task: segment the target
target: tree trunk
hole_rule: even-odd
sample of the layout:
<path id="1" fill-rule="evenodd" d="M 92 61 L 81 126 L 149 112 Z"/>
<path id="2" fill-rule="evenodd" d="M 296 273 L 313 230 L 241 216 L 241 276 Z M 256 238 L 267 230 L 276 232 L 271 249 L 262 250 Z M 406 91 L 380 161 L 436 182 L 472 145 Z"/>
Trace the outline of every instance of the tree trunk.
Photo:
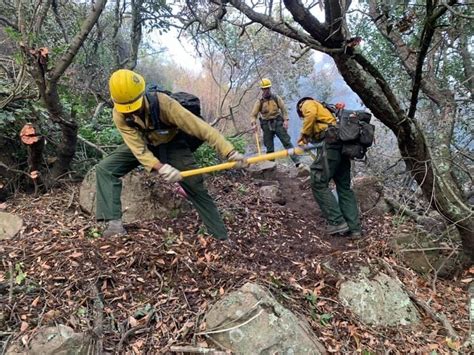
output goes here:
<path id="1" fill-rule="evenodd" d="M 66 173 L 69 169 L 75 154 L 77 142 L 77 138 L 78 126 L 73 117 L 65 113 L 61 104 L 57 89 L 57 85 L 51 82 L 43 99 L 53 121 L 57 123 L 61 128 L 61 141 L 57 149 L 57 160 L 54 165 L 51 174 L 53 179 L 57 179 Z"/>
<path id="2" fill-rule="evenodd" d="M 370 73 L 352 57 L 345 54 L 334 54 L 333 58 L 341 74 L 353 91 L 357 93 L 364 103 L 372 112 L 378 118 L 393 131 L 398 141 L 400 152 L 408 169 L 421 188 L 428 201 L 432 201 L 435 208 L 451 223 L 455 224 L 461 236 L 465 252 L 474 260 L 474 226 L 473 211 L 463 200 L 449 169 L 449 149 L 443 144 L 431 152 L 426 142 L 424 133 L 415 121 L 408 118 L 395 102 L 390 101 L 388 93 L 383 91 L 380 79 Z M 440 124 L 438 128 L 448 136 L 450 129 L 450 120 L 445 117 L 446 127 Z M 446 99 L 443 115 L 448 116 L 455 114 Z"/>
<path id="3" fill-rule="evenodd" d="M 70 168 L 70 166 L 75 154 L 77 142 L 77 134 L 78 128 L 76 122 L 71 124 L 60 124 L 62 134 L 60 143 L 58 147 L 57 158 L 58 158 L 53 167 L 52 172 L 52 177 L 55 179 L 59 178 L 65 174 Z"/>

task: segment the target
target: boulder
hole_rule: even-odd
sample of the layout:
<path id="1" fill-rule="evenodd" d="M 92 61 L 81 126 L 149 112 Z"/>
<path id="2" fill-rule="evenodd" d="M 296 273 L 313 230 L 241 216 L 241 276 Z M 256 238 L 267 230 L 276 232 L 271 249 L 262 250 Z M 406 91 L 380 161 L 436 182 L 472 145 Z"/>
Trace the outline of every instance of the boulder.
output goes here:
<path id="1" fill-rule="evenodd" d="M 343 303 L 365 323 L 369 325 L 382 326 L 394 326 L 407 325 L 420 322 L 418 312 L 408 296 L 401 287 L 398 281 L 382 273 L 378 273 L 372 280 L 364 276 L 357 280 L 349 280 L 341 284 L 339 296 Z"/>
<path id="2" fill-rule="evenodd" d="M 160 184 L 158 180 L 149 176 L 145 171 L 133 171 L 122 178 L 123 187 L 121 197 L 123 214 L 122 218 L 125 223 L 141 220 L 150 220 L 167 216 L 177 216 L 184 210 L 189 209 L 189 205 L 184 198 L 179 196 L 176 189 L 180 185 Z M 79 198 L 80 205 L 83 211 L 90 214 L 95 214 L 96 180 L 95 169 L 91 169 L 85 177 L 80 187 Z"/>
<path id="3" fill-rule="evenodd" d="M 254 283 L 248 283 L 236 291 L 231 293 L 214 305 L 206 315 L 205 319 L 208 335 L 219 344 L 237 354 L 325 354 L 326 350 L 313 333 L 308 324 L 290 311 L 279 304 L 266 289 Z"/>
<path id="4" fill-rule="evenodd" d="M 17 343 L 12 344 L 5 354 L 8 355 L 77 355 L 85 355 L 93 353 L 91 336 L 81 333 L 75 333 L 72 328 L 63 325 L 59 325 L 54 327 L 48 327 L 39 329 L 28 344 L 28 348 L 24 348 L 21 344 Z"/>
<path id="5" fill-rule="evenodd" d="M 247 168 L 247 170 L 253 178 L 260 179 L 268 180 L 272 180 L 276 178 L 277 166 L 278 165 L 274 162 L 269 161 L 265 161 L 260 163 L 251 165 Z"/>
<path id="6" fill-rule="evenodd" d="M 8 213 L 4 212 L 0 212 L 0 240 L 9 239 L 13 238 L 21 229 L 23 225 L 23 219 L 15 215 Z"/>
<path id="7" fill-rule="evenodd" d="M 439 277 L 450 277 L 465 261 L 466 257 L 461 248 L 453 253 L 452 246 L 461 245 L 461 240 L 455 228 L 449 228 L 446 232 L 453 232 L 442 236 L 434 236 L 421 229 L 416 229 L 410 232 L 401 232 L 395 235 L 391 242 L 391 246 L 407 266 L 418 273 L 423 275 L 435 271 Z"/>
<path id="8" fill-rule="evenodd" d="M 352 182 L 353 186 L 352 187 L 357 197 L 360 209 L 362 213 L 370 211 L 375 213 L 382 214 L 387 210 L 383 205 L 385 204 L 383 197 L 383 186 L 381 182 L 376 177 L 372 176 L 362 176 L 354 178 Z"/>
<path id="9" fill-rule="evenodd" d="M 286 200 L 280 188 L 279 184 L 276 184 L 272 185 L 268 185 L 260 187 L 259 192 L 259 194 L 262 198 L 281 205 L 285 205 L 286 204 Z"/>

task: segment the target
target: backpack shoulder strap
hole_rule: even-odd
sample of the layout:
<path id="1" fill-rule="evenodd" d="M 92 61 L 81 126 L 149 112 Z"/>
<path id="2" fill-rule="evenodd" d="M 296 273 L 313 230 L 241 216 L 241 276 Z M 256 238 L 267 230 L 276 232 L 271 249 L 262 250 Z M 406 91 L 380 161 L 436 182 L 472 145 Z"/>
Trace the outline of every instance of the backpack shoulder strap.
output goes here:
<path id="1" fill-rule="evenodd" d="M 272 98 L 275 102 L 278 108 L 281 110 L 281 108 L 279 104 L 278 97 L 276 94 L 272 94 L 271 96 L 271 100 Z"/>
<path id="2" fill-rule="evenodd" d="M 146 92 L 146 97 L 149 104 L 150 115 L 153 126 L 153 129 L 156 130 L 161 129 L 160 113 L 160 109 L 159 102 L 156 91 L 148 91 L 150 92 Z"/>
<path id="3" fill-rule="evenodd" d="M 340 115 L 342 110 L 341 110 L 335 107 L 337 106 L 333 104 L 329 104 L 323 101 L 321 103 L 325 109 L 326 108 L 336 119 L 340 119 Z"/>

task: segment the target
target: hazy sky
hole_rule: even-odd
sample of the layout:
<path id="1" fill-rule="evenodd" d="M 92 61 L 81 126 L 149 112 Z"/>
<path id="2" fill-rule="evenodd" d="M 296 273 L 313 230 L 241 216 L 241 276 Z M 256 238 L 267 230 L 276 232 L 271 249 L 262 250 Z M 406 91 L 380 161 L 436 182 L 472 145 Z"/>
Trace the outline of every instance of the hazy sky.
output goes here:
<path id="1" fill-rule="evenodd" d="M 154 41 L 155 42 L 162 46 L 167 48 L 168 52 L 171 57 L 171 61 L 178 63 L 184 68 L 191 69 L 199 72 L 202 68 L 201 62 L 195 51 L 195 50 L 191 43 L 182 36 L 179 40 L 178 37 L 178 31 L 175 29 L 171 29 L 169 32 L 157 37 L 160 42 Z"/>

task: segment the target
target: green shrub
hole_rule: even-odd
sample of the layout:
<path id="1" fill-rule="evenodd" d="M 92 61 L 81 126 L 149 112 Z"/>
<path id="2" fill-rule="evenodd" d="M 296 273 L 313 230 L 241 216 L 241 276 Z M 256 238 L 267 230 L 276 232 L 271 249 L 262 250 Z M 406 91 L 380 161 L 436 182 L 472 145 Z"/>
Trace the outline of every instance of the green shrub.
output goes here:
<path id="1" fill-rule="evenodd" d="M 206 143 L 205 143 L 198 148 L 194 154 L 199 167 L 203 167 L 215 165 L 220 163 L 221 161 L 216 151 Z M 234 145 L 235 149 L 241 153 L 245 153 L 245 148 L 247 144 L 246 140 L 242 136 L 234 138 L 226 138 Z"/>

